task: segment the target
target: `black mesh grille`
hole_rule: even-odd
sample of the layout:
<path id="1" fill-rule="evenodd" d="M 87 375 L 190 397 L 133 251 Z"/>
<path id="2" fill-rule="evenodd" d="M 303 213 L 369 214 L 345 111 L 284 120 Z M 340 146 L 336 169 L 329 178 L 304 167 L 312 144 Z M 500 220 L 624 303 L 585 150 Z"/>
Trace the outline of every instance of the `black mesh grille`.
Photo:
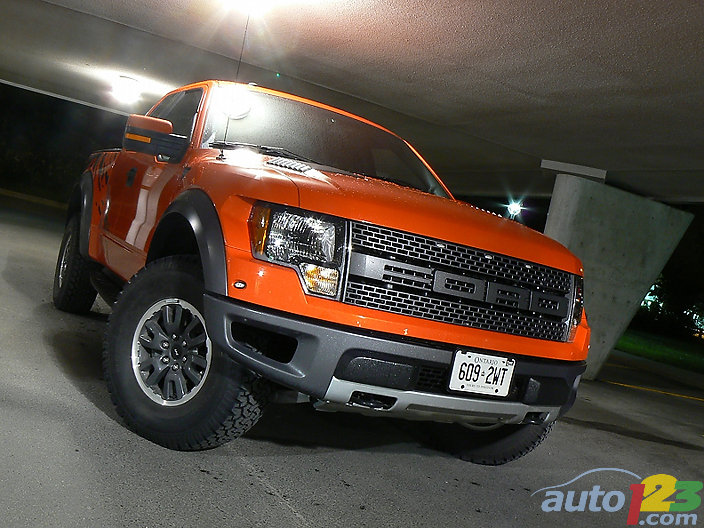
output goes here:
<path id="1" fill-rule="evenodd" d="M 353 222 L 351 226 L 352 251 L 356 254 L 372 255 L 387 260 L 382 274 L 375 274 L 359 267 L 348 274 L 343 301 L 353 305 L 457 325 L 553 341 L 565 341 L 568 336 L 567 317 L 552 316 L 549 310 L 558 310 L 560 302 L 552 299 L 568 295 L 572 288 L 572 275 L 563 271 L 464 246 L 372 225 Z M 463 281 L 463 277 L 475 277 L 495 283 L 495 291 L 499 292 L 492 304 L 475 296 L 476 281 Z M 520 289 L 551 293 L 545 299 L 538 298 L 538 307 L 527 311 Z M 447 278 L 442 292 L 433 291 L 433 269 L 458 274 Z M 428 273 L 421 271 L 422 265 Z M 410 264 L 406 268 L 401 263 Z"/>
<path id="2" fill-rule="evenodd" d="M 345 302 L 359 306 L 452 324 L 542 339 L 559 341 L 564 339 L 565 325 L 561 322 L 519 313 L 505 312 L 490 308 L 481 307 L 451 300 L 428 297 L 413 293 L 387 289 L 376 285 L 359 283 L 350 281 L 345 296 Z"/>
<path id="3" fill-rule="evenodd" d="M 434 393 L 442 393 L 446 392 L 449 374 L 449 367 L 435 367 L 423 365 L 419 367 L 418 379 L 415 385 L 415 389 L 420 391 Z"/>
<path id="4" fill-rule="evenodd" d="M 393 255 L 402 259 L 411 259 L 425 263 L 434 264 L 454 270 L 482 276 L 503 279 L 516 284 L 537 287 L 561 293 L 568 293 L 571 288 L 571 275 L 563 271 L 505 256 L 422 236 L 363 223 L 352 223 L 352 245 L 383 255 Z"/>

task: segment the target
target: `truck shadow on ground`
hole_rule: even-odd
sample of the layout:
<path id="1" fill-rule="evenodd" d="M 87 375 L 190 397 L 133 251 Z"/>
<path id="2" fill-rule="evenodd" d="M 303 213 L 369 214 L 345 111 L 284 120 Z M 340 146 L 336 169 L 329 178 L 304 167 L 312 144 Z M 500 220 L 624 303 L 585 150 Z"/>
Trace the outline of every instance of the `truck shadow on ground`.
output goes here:
<path id="1" fill-rule="evenodd" d="M 643 431 L 615 424 L 575 418 L 568 415 L 562 418 L 561 422 L 589 429 L 603 431 L 615 434 L 624 437 L 678 448 L 693 451 L 704 452 L 704 448 L 690 443 L 668 438 Z"/>
<path id="2" fill-rule="evenodd" d="M 418 447 L 426 447 L 440 453 L 425 437 L 421 424 L 385 418 L 376 418 L 347 413 L 332 413 L 315 411 L 310 404 L 289 405 L 279 404 L 269 404 L 259 422 L 246 436 L 250 440 L 297 449 L 304 453 L 313 450 L 357 450 L 380 449 L 391 451 L 418 452 Z M 49 303 L 44 303 L 36 307 L 34 314 L 37 320 L 46 321 L 43 338 L 52 359 L 77 390 L 99 410 L 117 423 L 123 424 L 113 406 L 102 375 L 102 342 L 107 320 L 107 314 L 92 312 L 88 315 L 80 316 L 59 312 Z M 236 450 L 241 453 L 243 446 L 239 445 Z"/>
<path id="3" fill-rule="evenodd" d="M 31 301 L 38 302 L 44 302 L 51 299 L 52 294 L 53 276 L 53 267 L 51 274 L 47 276 L 46 273 L 47 262 L 40 256 L 18 255 L 9 255 L 2 273 L 3 282 L 8 286 Z"/>
<path id="4" fill-rule="evenodd" d="M 76 315 L 59 312 L 50 302 L 37 306 L 34 312 L 36 318 L 46 322 L 42 335 L 47 351 L 60 370 L 79 392 L 104 414 L 116 421 L 120 421 L 110 399 L 102 374 L 102 356 L 103 336 L 108 316 L 103 313 L 92 312 L 86 315 Z"/>
<path id="5" fill-rule="evenodd" d="M 472 442 L 465 429 L 441 424 L 432 424 L 381 417 L 377 418 L 341 412 L 333 413 L 316 411 L 310 404 L 287 405 L 283 404 L 269 404 L 257 425 L 245 437 L 251 440 L 296 449 L 302 454 L 317 450 L 362 450 L 380 449 L 388 451 L 418 452 L 419 447 L 431 453 L 454 456 L 463 444 Z M 108 315 L 96 312 L 81 316 L 59 312 L 48 302 L 37 306 L 34 313 L 36 320 L 45 321 L 43 338 L 57 365 L 78 390 L 102 412 L 117 423 L 122 423 L 112 404 L 102 376 L 102 343 Z M 698 452 L 704 451 L 700 446 L 617 425 L 579 419 L 567 416 L 560 421 L 579 427 L 599 430 L 625 437 Z M 239 444 L 235 450 L 246 455 L 247 448 Z"/>
<path id="6" fill-rule="evenodd" d="M 361 450 L 373 448 L 387 448 L 397 451 L 417 450 L 404 447 L 410 445 L 418 442 L 401 421 L 391 419 L 367 417 L 349 413 L 340 412 L 334 413 L 317 411 L 309 404 L 273 404 L 268 406 L 258 424 L 247 434 L 247 438 L 267 442 L 281 446 L 301 448 L 303 452 L 314 449 L 324 448 L 350 450 Z"/>
<path id="7" fill-rule="evenodd" d="M 458 446 L 465 445 L 468 440 L 467 431 L 458 426 L 447 424 L 439 424 L 382 417 L 372 417 L 343 412 L 318 412 L 310 404 L 286 405 L 278 404 L 269 406 L 259 422 L 246 436 L 250 439 L 263 441 L 280 446 L 296 449 L 302 454 L 319 449 L 334 449 L 354 451 L 377 450 L 388 452 L 418 453 L 424 450 L 427 455 L 448 455 L 454 457 L 458 454 Z"/>
<path id="8" fill-rule="evenodd" d="M 430 453 L 443 454 L 449 451 L 436 443 L 431 433 L 432 425 L 383 417 L 377 418 L 342 412 L 333 413 L 316 411 L 310 404 L 287 405 L 283 404 L 269 404 L 259 422 L 246 436 L 250 440 L 297 449 L 303 454 L 312 450 L 362 450 L 379 449 L 387 451 L 417 452 L 419 448 L 430 449 Z M 111 401 L 102 373 L 102 356 L 103 338 L 109 316 L 96 310 L 84 315 L 74 315 L 58 311 L 50 302 L 43 302 L 35 307 L 32 317 L 37 321 L 43 321 L 41 335 L 49 355 L 61 371 L 80 393 L 107 417 L 124 426 Z M 458 441 L 462 431 L 457 431 Z M 238 446 L 237 451 L 241 451 L 243 446 Z"/>

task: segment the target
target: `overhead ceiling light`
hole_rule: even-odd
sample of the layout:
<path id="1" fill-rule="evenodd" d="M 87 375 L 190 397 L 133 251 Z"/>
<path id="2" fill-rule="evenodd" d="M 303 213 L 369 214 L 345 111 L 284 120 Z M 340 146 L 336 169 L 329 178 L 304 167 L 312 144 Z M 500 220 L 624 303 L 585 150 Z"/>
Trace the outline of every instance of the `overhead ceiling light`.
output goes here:
<path id="1" fill-rule="evenodd" d="M 234 8 L 248 16 L 254 17 L 261 16 L 269 10 L 274 2 L 273 1 L 259 0 L 222 0 L 222 2 L 226 8 Z"/>
<path id="2" fill-rule="evenodd" d="M 271 9 L 273 2 L 269 2 L 260 0 L 239 0 L 235 2 L 237 8 L 245 14 L 249 16 L 255 17 L 261 16 Z"/>
<path id="3" fill-rule="evenodd" d="M 142 94 L 140 84 L 136 79 L 126 76 L 120 75 L 113 83 L 111 94 L 118 101 L 125 104 L 131 104 L 139 100 Z"/>
<path id="4" fill-rule="evenodd" d="M 254 18 L 261 16 L 273 9 L 282 6 L 294 4 L 309 4 L 316 3 L 320 0 L 222 0 L 222 3 L 228 8 L 233 7 L 245 14 Z"/>

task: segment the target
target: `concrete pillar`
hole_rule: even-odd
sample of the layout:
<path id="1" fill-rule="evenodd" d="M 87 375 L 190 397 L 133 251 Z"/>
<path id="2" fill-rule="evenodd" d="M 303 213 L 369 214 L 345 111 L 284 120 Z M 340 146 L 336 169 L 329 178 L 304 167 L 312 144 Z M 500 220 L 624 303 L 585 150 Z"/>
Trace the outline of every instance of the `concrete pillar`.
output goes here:
<path id="1" fill-rule="evenodd" d="M 593 181 L 572 175 L 557 174 L 545 230 L 545 234 L 565 245 L 582 260 L 585 272 L 585 307 L 592 332 L 586 379 L 594 379 L 616 343 L 631 321 L 644 297 L 676 247 L 692 219 L 692 215 L 657 202 Z"/>

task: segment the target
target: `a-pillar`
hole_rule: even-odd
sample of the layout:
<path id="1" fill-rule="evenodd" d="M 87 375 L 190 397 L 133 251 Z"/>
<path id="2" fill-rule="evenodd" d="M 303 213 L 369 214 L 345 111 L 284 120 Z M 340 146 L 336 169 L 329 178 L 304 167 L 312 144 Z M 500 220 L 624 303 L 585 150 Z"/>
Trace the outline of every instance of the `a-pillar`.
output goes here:
<path id="1" fill-rule="evenodd" d="M 617 341 L 628 326 L 643 299 L 663 268 L 692 220 L 692 215 L 655 201 L 577 176 L 557 174 L 544 233 L 564 245 L 582 260 L 585 276 L 585 309 L 592 332 L 586 379 L 595 379 Z"/>

